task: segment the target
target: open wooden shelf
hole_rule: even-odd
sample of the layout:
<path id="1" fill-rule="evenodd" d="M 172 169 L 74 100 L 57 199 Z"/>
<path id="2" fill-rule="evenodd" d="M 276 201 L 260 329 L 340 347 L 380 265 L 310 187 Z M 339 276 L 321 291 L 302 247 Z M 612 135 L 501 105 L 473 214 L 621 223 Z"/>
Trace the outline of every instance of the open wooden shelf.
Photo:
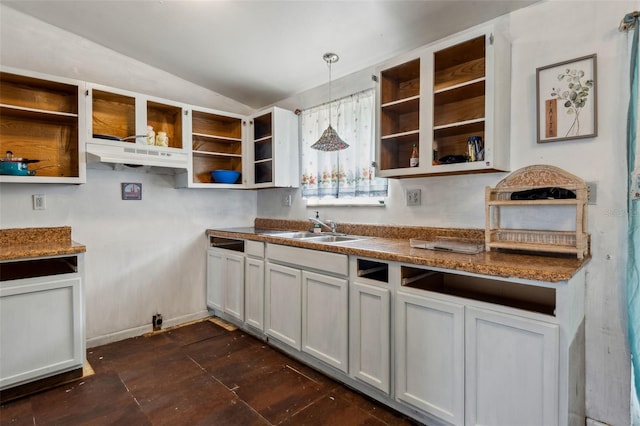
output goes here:
<path id="1" fill-rule="evenodd" d="M 557 167 L 548 165 L 533 165 L 517 170 L 499 182 L 495 188 L 487 187 L 485 193 L 485 242 L 486 250 L 500 249 L 569 254 L 575 254 L 579 260 L 589 254 L 589 235 L 587 231 L 587 187 L 583 180 Z M 575 229 L 569 230 L 515 229 L 501 227 L 501 210 L 511 207 L 538 208 L 551 206 L 570 206 L 575 217 Z M 577 198 L 559 199 L 511 200 L 511 196 L 515 192 L 549 187 L 566 189 L 574 192 Z"/>
<path id="2" fill-rule="evenodd" d="M 92 128 L 93 134 L 98 134 L 116 136 L 122 138 L 132 136 L 136 134 L 135 110 L 136 104 L 134 97 L 122 95 L 94 89 L 92 92 Z M 126 142 L 135 143 L 135 140 L 130 140 Z"/>
<path id="3" fill-rule="evenodd" d="M 253 139 L 254 161 L 253 165 L 254 169 L 254 179 L 256 184 L 261 184 L 273 182 L 273 117 L 271 112 L 253 118 Z"/>
<path id="4" fill-rule="evenodd" d="M 485 76 L 486 68 L 486 55 L 485 48 L 486 36 L 483 35 L 438 51 L 434 53 L 433 149 L 437 151 L 436 157 L 441 158 L 452 155 L 458 155 L 467 156 L 468 152 L 467 140 L 471 136 L 480 136 L 485 143 L 486 91 Z"/>
<path id="5" fill-rule="evenodd" d="M 215 183 L 209 173 L 214 170 L 233 170 L 242 172 L 242 120 L 239 118 L 201 111 L 192 110 L 192 151 L 193 183 Z M 242 178 L 238 178 L 237 185 L 242 183 Z"/>
<path id="6" fill-rule="evenodd" d="M 41 160 L 29 166 L 29 170 L 35 170 L 38 177 L 77 178 L 81 177 L 79 154 L 79 89 L 77 85 L 42 79 L 3 71 L 0 75 L 0 154 L 3 158 L 7 151 L 12 151 L 14 156 L 28 159 Z M 14 179 L 33 180 L 35 177 L 10 177 Z"/>
<path id="7" fill-rule="evenodd" d="M 182 136 L 182 115 L 183 109 L 178 106 L 168 105 L 151 101 L 147 101 L 147 125 L 152 126 L 155 133 L 164 132 L 168 135 L 169 147 L 173 148 L 182 149 L 183 145 Z"/>

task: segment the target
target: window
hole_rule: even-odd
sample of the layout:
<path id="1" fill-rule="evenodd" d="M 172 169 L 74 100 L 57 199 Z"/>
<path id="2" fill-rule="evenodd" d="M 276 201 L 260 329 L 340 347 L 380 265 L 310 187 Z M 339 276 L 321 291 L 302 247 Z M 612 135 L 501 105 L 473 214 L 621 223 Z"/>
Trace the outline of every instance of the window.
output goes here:
<path id="1" fill-rule="evenodd" d="M 361 92 L 301 112 L 301 174 L 302 197 L 312 201 L 323 199 L 368 198 L 372 197 L 376 200 L 387 196 L 388 188 L 386 179 L 375 177 L 373 163 L 375 156 L 375 93 L 373 89 Z M 311 148 L 328 126 L 330 122 L 339 135 L 350 146 L 342 151 L 330 152 L 319 151 Z"/>

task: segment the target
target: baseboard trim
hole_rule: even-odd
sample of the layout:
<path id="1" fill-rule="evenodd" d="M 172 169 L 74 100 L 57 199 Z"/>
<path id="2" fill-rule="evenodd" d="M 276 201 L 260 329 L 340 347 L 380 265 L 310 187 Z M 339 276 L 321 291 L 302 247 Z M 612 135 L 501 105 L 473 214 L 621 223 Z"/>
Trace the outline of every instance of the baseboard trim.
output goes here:
<path id="1" fill-rule="evenodd" d="M 86 340 L 86 344 L 87 348 L 97 347 L 106 344 L 115 342 L 129 338 L 136 337 L 151 333 L 153 332 L 152 324 L 141 326 L 128 329 L 104 335 L 92 337 Z M 203 310 L 190 314 L 169 319 L 165 318 L 163 320 L 163 329 L 169 328 L 183 324 L 203 319 L 211 316 L 207 310 Z"/>

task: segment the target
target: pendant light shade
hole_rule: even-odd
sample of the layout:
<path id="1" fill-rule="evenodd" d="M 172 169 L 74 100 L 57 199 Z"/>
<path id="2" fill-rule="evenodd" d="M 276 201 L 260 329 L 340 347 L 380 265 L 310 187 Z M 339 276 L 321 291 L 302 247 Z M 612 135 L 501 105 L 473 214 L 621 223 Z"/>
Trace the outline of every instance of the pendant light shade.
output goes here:
<path id="1" fill-rule="evenodd" d="M 312 145 L 311 148 L 322 151 L 338 151 L 343 150 L 349 147 L 349 145 L 341 139 L 337 133 L 329 123 L 328 128 L 324 131 L 319 140 Z"/>
<path id="2" fill-rule="evenodd" d="M 338 151 L 343 150 L 349 147 L 349 145 L 341 139 L 337 133 L 333 128 L 331 124 L 331 65 L 339 60 L 338 54 L 333 53 L 325 53 L 323 56 L 323 60 L 328 63 L 329 71 L 329 126 L 323 133 L 317 142 L 315 142 L 310 148 L 322 151 Z"/>

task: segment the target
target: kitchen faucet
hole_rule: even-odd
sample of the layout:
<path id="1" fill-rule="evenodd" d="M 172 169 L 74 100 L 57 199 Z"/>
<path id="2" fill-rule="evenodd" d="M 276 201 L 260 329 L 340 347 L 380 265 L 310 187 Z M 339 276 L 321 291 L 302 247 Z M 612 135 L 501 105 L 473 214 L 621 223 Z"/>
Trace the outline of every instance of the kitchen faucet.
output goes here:
<path id="1" fill-rule="evenodd" d="M 310 217 L 309 219 L 312 223 L 316 223 L 328 229 L 333 233 L 336 233 L 337 225 L 336 221 L 330 220 L 326 220 L 327 223 L 325 223 L 318 218 L 316 217 L 317 218 Z"/>

